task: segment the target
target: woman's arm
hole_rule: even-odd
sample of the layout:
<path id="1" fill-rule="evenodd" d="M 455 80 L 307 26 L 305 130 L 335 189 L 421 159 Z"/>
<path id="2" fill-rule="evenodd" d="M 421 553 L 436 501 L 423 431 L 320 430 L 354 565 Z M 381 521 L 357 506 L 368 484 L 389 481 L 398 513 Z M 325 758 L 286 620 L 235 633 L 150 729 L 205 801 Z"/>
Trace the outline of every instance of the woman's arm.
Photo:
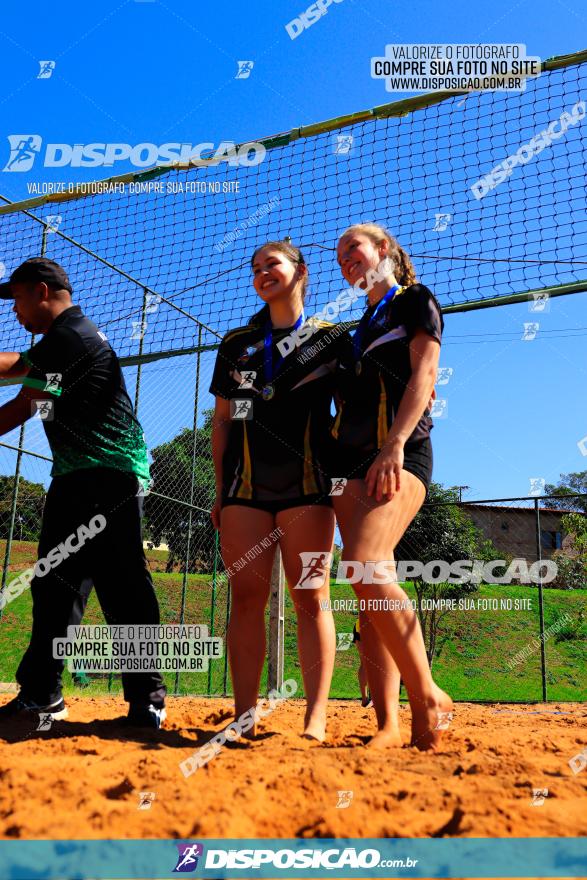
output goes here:
<path id="1" fill-rule="evenodd" d="M 215 528 L 220 529 L 220 499 L 223 478 L 222 469 L 223 456 L 227 447 L 230 428 L 230 401 L 216 395 L 214 414 L 212 420 L 212 454 L 215 472 L 216 490 L 216 501 L 211 512 L 212 521 Z"/>
<path id="2" fill-rule="evenodd" d="M 440 353 L 440 343 L 423 330 L 417 330 L 410 343 L 410 360 L 412 371 L 410 379 L 403 395 L 397 412 L 382 449 L 367 474 L 366 481 L 369 496 L 376 488 L 376 497 L 378 501 L 386 494 L 389 498 L 400 488 L 400 478 L 404 456 L 403 451 L 405 443 L 411 435 L 429 404 L 434 390 Z"/>
<path id="3" fill-rule="evenodd" d="M 412 371 L 410 379 L 401 400 L 400 405 L 386 439 L 385 445 L 395 442 L 401 442 L 402 446 L 407 442 L 429 404 L 436 380 L 440 351 L 440 345 L 436 340 L 423 330 L 417 330 L 410 344 L 410 362 Z"/>

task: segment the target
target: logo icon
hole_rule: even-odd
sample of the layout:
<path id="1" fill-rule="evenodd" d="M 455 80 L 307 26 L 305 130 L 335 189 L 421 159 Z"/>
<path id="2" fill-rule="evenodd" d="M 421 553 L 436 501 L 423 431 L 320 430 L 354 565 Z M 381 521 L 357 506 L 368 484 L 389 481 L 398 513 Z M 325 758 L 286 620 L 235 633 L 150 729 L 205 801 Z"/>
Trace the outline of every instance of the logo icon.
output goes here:
<path id="1" fill-rule="evenodd" d="M 25 172 L 31 169 L 37 154 L 41 151 L 42 138 L 38 135 L 23 134 L 19 135 L 8 135 L 8 138 L 11 152 L 9 159 L 2 171 L 21 172 Z"/>
<path id="2" fill-rule="evenodd" d="M 448 400 L 446 399 L 436 398 L 433 402 L 430 411 L 430 416 L 434 418 L 447 418 L 447 408 Z"/>
<path id="3" fill-rule="evenodd" d="M 587 765 L 587 748 L 584 748 L 583 750 L 571 758 L 568 762 L 569 765 L 574 774 L 576 775 L 582 771 Z"/>
<path id="4" fill-rule="evenodd" d="M 338 800 L 335 808 L 343 809 L 348 808 L 352 801 L 354 792 L 351 790 L 344 791 L 337 791 Z"/>
<path id="5" fill-rule="evenodd" d="M 151 477 L 146 487 L 139 482 L 139 487 L 135 497 L 144 497 L 149 495 L 154 483 L 154 479 Z"/>
<path id="6" fill-rule="evenodd" d="M 437 373 L 437 385 L 446 385 L 449 381 L 453 374 L 454 369 L 450 367 L 439 367 Z"/>
<path id="7" fill-rule="evenodd" d="M 39 713 L 39 724 L 36 730 L 50 730 L 52 725 L 53 720 L 53 716 L 49 713 Z"/>
<path id="8" fill-rule="evenodd" d="M 438 730 L 446 730 L 450 725 L 453 719 L 453 712 L 438 712 L 438 716 L 437 723 L 435 729 Z"/>
<path id="9" fill-rule="evenodd" d="M 142 321 L 132 321 L 133 331 L 129 339 L 136 340 L 142 340 L 146 332 L 147 326 L 147 321 L 146 320 Z"/>
<path id="10" fill-rule="evenodd" d="M 302 564 L 302 572 L 298 582 L 295 586 L 295 589 L 320 589 L 323 585 L 330 569 L 332 561 L 332 552 L 302 552 L 299 554 Z"/>
<path id="11" fill-rule="evenodd" d="M 156 796 L 155 792 L 139 792 L 139 799 L 138 810 L 146 810 L 150 809 L 153 802 Z"/>
<path id="12" fill-rule="evenodd" d="M 248 420 L 252 419 L 253 411 L 253 401 L 245 399 L 234 399 L 230 401 L 231 419 L 240 420 Z"/>
<path id="13" fill-rule="evenodd" d="M 241 378 L 240 387 L 243 389 L 249 389 L 253 387 L 253 383 L 257 375 L 256 371 L 241 371 Z"/>
<path id="14" fill-rule="evenodd" d="M 337 640 L 336 651 L 345 651 L 349 649 L 353 643 L 353 632 L 338 632 L 337 635 Z"/>
<path id="15" fill-rule="evenodd" d="M 536 337 L 539 327 L 539 323 L 535 322 L 530 323 L 524 323 L 524 330 L 522 340 L 527 341 L 531 341 Z"/>
<path id="16" fill-rule="evenodd" d="M 37 76 L 38 79 L 47 79 L 51 77 L 55 69 L 56 62 L 52 60 L 48 60 L 44 61 L 39 61 L 40 70 Z"/>
<path id="17" fill-rule="evenodd" d="M 533 299 L 529 301 L 529 312 L 550 312 L 550 298 L 549 294 L 545 292 L 546 293 L 533 293 Z"/>
<path id="18" fill-rule="evenodd" d="M 237 61 L 238 66 L 238 70 L 235 79 L 247 79 L 250 75 L 254 66 L 254 61 Z"/>
<path id="19" fill-rule="evenodd" d="M 330 490 L 329 495 L 334 496 L 342 495 L 345 487 L 347 483 L 347 478 L 335 478 L 331 478 L 332 485 Z"/>
<path id="20" fill-rule="evenodd" d="M 61 385 L 62 373 L 50 373 L 45 375 L 47 380 L 45 385 L 44 390 L 51 392 L 61 391 Z"/>
<path id="21" fill-rule="evenodd" d="M 45 219 L 47 233 L 53 233 L 57 232 L 62 220 L 62 215 L 47 215 Z"/>
<path id="22" fill-rule="evenodd" d="M 452 213 L 435 213 L 435 224 L 432 231 L 442 231 L 446 230 L 452 218 Z"/>
<path id="23" fill-rule="evenodd" d="M 193 872 L 196 868 L 198 864 L 198 860 L 203 854 L 203 845 L 198 843 L 179 844 L 178 842 L 177 846 L 179 853 L 178 860 L 173 872 L 184 873 Z"/>
<path id="24" fill-rule="evenodd" d="M 38 417 L 44 421 L 52 421 L 54 417 L 53 409 L 55 401 L 43 399 L 36 399 L 32 401 L 32 412 L 33 416 L 38 415 Z"/>
<path id="25" fill-rule="evenodd" d="M 159 295 L 154 293 L 148 293 L 146 297 L 145 312 L 148 313 L 153 313 L 157 311 L 160 303 L 161 303 L 163 298 Z"/>
<path id="26" fill-rule="evenodd" d="M 334 154 L 339 155 L 348 155 L 352 152 L 354 141 L 354 137 L 351 135 L 336 135 L 333 147 Z"/>
<path id="27" fill-rule="evenodd" d="M 543 493 L 545 486 L 545 478 L 530 478 L 530 487 L 529 496 L 539 496 Z"/>

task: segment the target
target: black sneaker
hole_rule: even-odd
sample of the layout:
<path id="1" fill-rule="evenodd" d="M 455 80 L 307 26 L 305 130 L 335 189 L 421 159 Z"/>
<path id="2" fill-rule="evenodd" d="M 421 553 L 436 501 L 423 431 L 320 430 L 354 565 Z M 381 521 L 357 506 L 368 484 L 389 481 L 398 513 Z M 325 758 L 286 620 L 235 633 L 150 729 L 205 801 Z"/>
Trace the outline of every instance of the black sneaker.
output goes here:
<path id="1" fill-rule="evenodd" d="M 152 703 L 147 706 L 134 704 L 130 704 L 128 715 L 125 720 L 127 725 L 131 726 L 152 728 L 153 729 L 159 729 L 166 717 L 166 711 L 164 707 L 156 708 Z"/>
<path id="2" fill-rule="evenodd" d="M 31 700 L 30 701 L 19 695 L 6 704 L 0 707 L 0 722 L 7 720 L 32 719 L 33 715 L 45 716 L 45 722 L 49 721 L 51 723 L 58 720 L 62 720 L 68 717 L 68 710 L 62 698 L 50 705 L 40 705 Z"/>

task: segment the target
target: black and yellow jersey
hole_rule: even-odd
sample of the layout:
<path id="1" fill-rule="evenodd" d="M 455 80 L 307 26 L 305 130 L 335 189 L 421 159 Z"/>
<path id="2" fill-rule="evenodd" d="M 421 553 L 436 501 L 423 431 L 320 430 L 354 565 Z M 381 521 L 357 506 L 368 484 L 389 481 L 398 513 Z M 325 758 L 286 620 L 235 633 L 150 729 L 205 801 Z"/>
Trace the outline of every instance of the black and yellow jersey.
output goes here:
<path id="1" fill-rule="evenodd" d="M 410 360 L 409 345 L 417 330 L 422 329 L 440 343 L 444 324 L 440 307 L 431 291 L 423 285 L 415 284 L 401 290 L 381 308 L 372 321 L 377 306 L 370 306 L 363 315 L 360 352 L 355 351 L 351 340 L 347 339 L 339 352 L 339 362 L 336 372 L 338 411 L 332 427 L 332 435 L 341 447 L 368 453 L 381 449 L 395 417 L 412 372 Z M 406 443 L 412 443 L 429 438 L 432 420 L 427 409 Z"/>
<path id="2" fill-rule="evenodd" d="M 264 344 L 265 324 L 261 321 L 227 332 L 219 347 L 209 392 L 231 401 L 232 416 L 228 442 L 223 461 L 223 498 L 264 501 L 281 501 L 319 494 L 329 494 L 331 484 L 327 472 L 328 447 L 330 442 L 331 404 L 334 386 L 334 372 L 341 343 L 348 335 L 345 325 L 334 325 L 309 318 L 314 330 L 309 339 L 289 352 L 282 360 L 277 344 L 290 335 L 294 328 L 274 328 L 272 348 L 274 374 L 268 384 L 264 372 Z M 235 418 L 241 401 L 248 401 L 246 418 Z"/>

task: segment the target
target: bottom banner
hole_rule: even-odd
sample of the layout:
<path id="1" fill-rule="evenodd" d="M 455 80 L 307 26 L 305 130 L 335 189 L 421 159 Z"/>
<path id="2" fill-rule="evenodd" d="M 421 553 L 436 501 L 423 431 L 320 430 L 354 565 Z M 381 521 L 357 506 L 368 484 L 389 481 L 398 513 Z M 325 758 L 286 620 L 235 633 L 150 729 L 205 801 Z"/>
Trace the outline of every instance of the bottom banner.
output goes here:
<path id="1" fill-rule="evenodd" d="M 516 878 L 587 878 L 587 838 L 467 839 L 313 839 L 100 840 L 22 841 L 0 841 L 0 879 L 8 880 L 155 880 L 186 874 L 202 878 L 325 878 L 411 878 Z"/>

